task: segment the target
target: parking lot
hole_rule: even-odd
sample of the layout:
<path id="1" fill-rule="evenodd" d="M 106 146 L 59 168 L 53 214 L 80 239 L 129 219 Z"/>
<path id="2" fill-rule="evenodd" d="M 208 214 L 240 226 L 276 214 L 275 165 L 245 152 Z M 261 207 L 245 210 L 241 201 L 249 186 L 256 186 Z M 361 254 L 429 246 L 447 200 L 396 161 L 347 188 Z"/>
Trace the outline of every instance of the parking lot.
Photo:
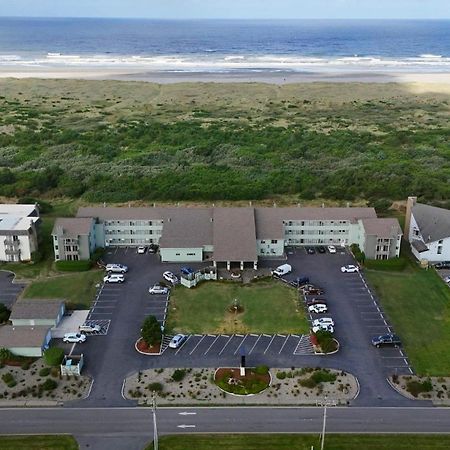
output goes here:
<path id="1" fill-rule="evenodd" d="M 14 282 L 14 275 L 12 272 L 4 271 L 0 271 L 0 303 L 2 303 L 9 308 L 11 307 L 18 297 L 22 292 L 26 285 L 26 284 Z"/>

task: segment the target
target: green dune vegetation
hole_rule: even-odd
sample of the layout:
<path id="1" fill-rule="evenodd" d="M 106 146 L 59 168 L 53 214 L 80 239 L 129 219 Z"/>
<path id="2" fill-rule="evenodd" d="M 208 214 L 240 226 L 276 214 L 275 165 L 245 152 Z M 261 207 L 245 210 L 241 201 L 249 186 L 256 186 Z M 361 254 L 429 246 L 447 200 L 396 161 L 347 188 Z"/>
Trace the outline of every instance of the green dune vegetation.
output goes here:
<path id="1" fill-rule="evenodd" d="M 386 83 L 317 83 L 274 85 L 259 83 L 187 83 L 160 85 L 142 82 L 57 80 L 22 80 L 2 79 L 0 83 L 0 195 L 8 197 L 29 196 L 82 198 L 85 202 L 170 201 L 194 201 L 265 199 L 288 198 L 292 201 L 327 199 L 335 201 L 367 201 L 375 205 L 414 193 L 426 201 L 438 201 L 450 198 L 449 92 L 447 87 Z"/>

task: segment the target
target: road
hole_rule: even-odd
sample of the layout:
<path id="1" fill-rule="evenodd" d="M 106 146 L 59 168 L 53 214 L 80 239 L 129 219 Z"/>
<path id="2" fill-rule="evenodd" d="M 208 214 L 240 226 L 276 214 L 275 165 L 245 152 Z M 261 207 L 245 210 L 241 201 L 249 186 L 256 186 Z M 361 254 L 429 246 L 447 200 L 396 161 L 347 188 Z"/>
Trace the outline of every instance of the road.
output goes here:
<path id="1" fill-rule="evenodd" d="M 0 434 L 37 433 L 70 433 L 76 436 L 81 448 L 110 449 L 141 450 L 145 444 L 152 440 L 152 414 L 150 408 L 72 408 L 12 409 L 0 409 Z M 323 409 L 314 407 L 310 408 L 269 408 L 265 407 L 243 408 L 160 408 L 157 412 L 159 434 L 190 433 L 319 433 L 322 426 Z M 344 433 L 450 433 L 450 408 L 393 408 L 329 407 L 327 413 L 327 432 Z"/>

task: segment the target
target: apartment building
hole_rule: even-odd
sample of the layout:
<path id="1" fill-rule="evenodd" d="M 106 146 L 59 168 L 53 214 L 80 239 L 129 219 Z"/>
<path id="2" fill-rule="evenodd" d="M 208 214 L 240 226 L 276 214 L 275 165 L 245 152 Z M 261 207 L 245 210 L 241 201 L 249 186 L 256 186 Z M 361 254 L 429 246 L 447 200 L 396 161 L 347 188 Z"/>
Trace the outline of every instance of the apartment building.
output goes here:
<path id="1" fill-rule="evenodd" d="M 256 268 L 259 258 L 284 256 L 286 246 L 331 245 L 350 245 L 357 242 L 368 258 L 384 259 L 399 256 L 402 233 L 397 220 L 377 218 L 374 208 L 276 208 L 237 207 L 233 208 L 200 208 L 194 207 L 144 208 L 91 207 L 78 209 L 77 218 L 57 220 L 53 233 L 56 259 L 85 259 L 98 247 L 159 244 L 161 260 L 169 262 L 182 262 L 210 260 L 215 264 L 224 263 L 229 268 L 233 262 L 241 266 L 250 265 Z M 73 254 L 73 244 L 68 254 L 61 251 L 61 242 L 72 239 L 78 242 L 77 255 Z M 81 252 L 81 240 L 85 243 Z"/>
<path id="2" fill-rule="evenodd" d="M 23 204 L 0 204 L 0 261 L 5 262 L 12 262 L 29 261 L 32 257 L 32 253 L 38 250 L 37 228 L 39 221 L 39 209 L 37 205 Z"/>
<path id="3" fill-rule="evenodd" d="M 426 260 L 431 262 L 450 261 L 450 210 L 419 203 L 417 201 L 417 197 L 408 197 L 407 203 L 405 223 L 405 237 L 410 244 L 412 253 L 419 260 Z"/>

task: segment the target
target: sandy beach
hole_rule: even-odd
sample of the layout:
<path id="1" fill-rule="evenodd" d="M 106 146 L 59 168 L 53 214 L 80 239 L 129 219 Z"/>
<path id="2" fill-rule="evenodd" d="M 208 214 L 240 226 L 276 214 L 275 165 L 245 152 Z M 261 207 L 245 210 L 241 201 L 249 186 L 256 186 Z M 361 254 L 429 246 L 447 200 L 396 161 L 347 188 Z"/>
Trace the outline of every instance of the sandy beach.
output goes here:
<path id="1" fill-rule="evenodd" d="M 150 71 L 145 67 L 121 68 L 113 67 L 20 67 L 2 66 L 0 70 L 0 78 L 6 78 L 25 79 L 29 78 L 50 79 L 118 80 L 123 81 L 141 81 L 162 84 L 168 84 L 184 82 L 210 82 L 223 83 L 244 82 L 278 84 L 319 82 L 338 83 L 358 82 L 363 83 L 420 83 L 433 84 L 440 86 L 437 91 L 447 90 L 446 85 L 450 85 L 450 73 L 424 73 L 366 71 L 307 71 L 303 72 L 271 71 L 209 72 L 186 72 Z"/>

